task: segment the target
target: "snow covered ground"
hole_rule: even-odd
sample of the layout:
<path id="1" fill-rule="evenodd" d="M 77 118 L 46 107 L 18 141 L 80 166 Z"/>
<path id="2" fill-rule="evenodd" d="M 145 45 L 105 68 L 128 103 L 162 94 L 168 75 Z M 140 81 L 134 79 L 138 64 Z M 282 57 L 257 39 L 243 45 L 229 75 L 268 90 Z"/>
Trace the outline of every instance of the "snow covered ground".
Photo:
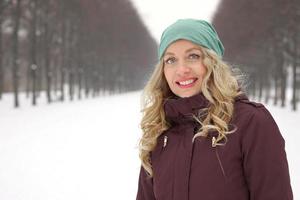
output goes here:
<path id="1" fill-rule="evenodd" d="M 102 97 L 64 103 L 55 103 L 48 105 L 41 101 L 37 107 L 30 106 L 23 95 L 21 99 L 21 109 L 12 109 L 12 96 L 8 93 L 0 103 L 0 200 L 6 200 L 87 200 L 102 199 L 115 200 L 124 199 L 128 200 L 135 199 L 136 194 L 139 166 L 137 143 L 141 133 L 139 129 L 139 121 L 141 116 L 139 112 L 140 106 L 140 91 L 126 94 Z M 295 200 L 300 200 L 300 175 L 299 171 L 300 163 L 297 143 L 300 139 L 298 128 L 300 121 L 300 112 L 291 112 L 289 107 L 284 109 L 271 106 L 267 106 L 273 115 L 285 139 L 292 183 Z"/>

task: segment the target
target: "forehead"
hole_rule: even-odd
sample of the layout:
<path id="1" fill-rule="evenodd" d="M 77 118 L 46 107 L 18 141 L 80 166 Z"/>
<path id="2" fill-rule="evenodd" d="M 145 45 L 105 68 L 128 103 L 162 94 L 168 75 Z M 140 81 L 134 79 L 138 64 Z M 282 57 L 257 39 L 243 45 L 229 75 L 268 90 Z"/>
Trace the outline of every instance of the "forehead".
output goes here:
<path id="1" fill-rule="evenodd" d="M 179 40 L 178 40 L 169 45 L 167 49 L 166 50 L 165 54 L 183 53 L 187 51 L 194 50 L 200 50 L 201 52 L 201 47 L 198 45 L 190 41 L 182 39 L 181 39 Z"/>

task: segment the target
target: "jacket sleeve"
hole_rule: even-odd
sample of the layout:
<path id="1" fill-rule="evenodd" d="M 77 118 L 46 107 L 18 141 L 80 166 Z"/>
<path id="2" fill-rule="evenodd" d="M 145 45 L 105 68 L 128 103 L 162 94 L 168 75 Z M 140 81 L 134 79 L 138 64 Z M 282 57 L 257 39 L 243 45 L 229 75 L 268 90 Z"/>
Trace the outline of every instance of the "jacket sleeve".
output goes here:
<path id="1" fill-rule="evenodd" d="M 254 112 L 243 135 L 242 140 L 243 163 L 244 173 L 248 186 L 251 200 L 292 200 L 293 196 L 290 181 L 288 165 L 285 150 L 285 142 L 274 119 L 266 108 L 263 106 L 261 107 L 256 107 Z"/>
<path id="2" fill-rule="evenodd" d="M 136 200 L 155 200 L 155 198 L 153 190 L 153 179 L 148 177 L 144 168 L 141 165 L 140 169 L 138 185 L 138 188 Z"/>

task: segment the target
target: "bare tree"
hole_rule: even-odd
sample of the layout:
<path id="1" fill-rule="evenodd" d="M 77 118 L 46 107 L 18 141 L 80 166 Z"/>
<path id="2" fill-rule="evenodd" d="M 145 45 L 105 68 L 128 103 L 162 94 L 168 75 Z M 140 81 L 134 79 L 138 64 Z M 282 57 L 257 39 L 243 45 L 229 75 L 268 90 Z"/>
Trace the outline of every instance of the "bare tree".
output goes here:
<path id="1" fill-rule="evenodd" d="M 3 18 L 3 7 L 0 0 L 0 25 L 2 19 L 13 28 L 11 32 L 7 31 L 5 37 L 5 42 L 9 47 L 4 55 L 0 52 L 0 63 L 3 56 L 11 69 L 13 80 L 8 80 L 6 91 L 13 90 L 15 95 L 15 106 L 19 107 L 18 92 L 26 90 L 28 95 L 32 94 L 32 104 L 36 105 L 41 92 L 45 92 L 49 103 L 56 100 L 58 92 L 60 102 L 64 100 L 66 91 L 71 100 L 83 98 L 80 92 L 84 91 L 85 97 L 91 96 L 95 97 L 101 94 L 125 92 L 142 88 L 148 73 L 156 62 L 156 51 L 157 45 L 143 23 L 129 0 L 104 1 L 92 0 L 78 0 L 66 1 L 50 0 L 46 1 L 32 0 L 13 0 L 11 8 L 7 10 Z M 0 64 L 0 85 L 6 75 L 3 71 L 2 65 Z M 2 37 L 0 33 L 0 47 L 1 45 Z M 2 93 L 2 88 L 0 89 L 0 98 Z M 12 89 L 8 88 L 13 85 Z"/>
<path id="2" fill-rule="evenodd" d="M 213 19 L 213 23 L 219 31 L 222 40 L 226 48 L 225 59 L 232 63 L 237 63 L 245 72 L 249 73 L 251 80 L 249 88 L 253 96 L 257 96 L 261 99 L 264 94 L 265 100 L 268 101 L 270 97 L 270 90 L 274 89 L 274 105 L 280 100 L 282 106 L 286 106 L 287 79 L 289 69 L 292 65 L 293 97 L 293 110 L 296 109 L 296 100 L 299 84 L 297 84 L 297 67 L 299 67 L 298 60 L 300 56 L 299 49 L 299 20 L 300 1 L 288 0 L 263 0 L 259 2 L 247 0 L 244 1 L 222 0 Z"/>
<path id="3" fill-rule="evenodd" d="M 36 98 L 37 80 L 37 67 L 38 69 L 37 60 L 37 56 L 36 52 L 37 48 L 37 35 L 36 37 L 37 29 L 37 10 L 38 4 L 37 6 L 38 1 L 36 0 L 32 0 L 30 5 L 31 7 L 32 16 L 31 23 L 31 29 L 30 33 L 31 37 L 30 50 L 30 65 L 29 69 L 31 77 L 31 83 L 32 101 L 32 105 L 36 105 Z"/>
<path id="4" fill-rule="evenodd" d="M 14 105 L 15 107 L 19 107 L 18 91 L 19 83 L 19 66 L 20 62 L 19 57 L 19 45 L 18 34 L 20 26 L 21 8 L 21 0 L 16 0 L 14 6 L 15 13 L 14 14 L 14 23 L 13 36 L 12 40 L 13 40 L 12 52 L 13 60 L 13 66 L 12 70 L 13 78 L 14 98 Z"/>

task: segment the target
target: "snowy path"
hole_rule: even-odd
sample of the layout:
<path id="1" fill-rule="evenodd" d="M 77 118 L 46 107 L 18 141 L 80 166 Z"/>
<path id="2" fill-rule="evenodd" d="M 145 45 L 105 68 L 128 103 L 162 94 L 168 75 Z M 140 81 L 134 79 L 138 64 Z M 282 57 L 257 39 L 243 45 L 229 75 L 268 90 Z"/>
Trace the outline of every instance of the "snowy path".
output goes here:
<path id="1" fill-rule="evenodd" d="M 12 111 L 10 107 L 11 101 L 4 107 L 3 102 L 0 102 L 1 113 L 0 118 L 1 129 L 0 140 L 0 200 L 65 200 L 70 199 L 74 200 L 105 199 L 135 199 L 139 163 L 138 159 L 137 140 L 139 136 L 138 124 L 139 109 L 139 97 L 136 93 L 132 95 L 124 95 L 72 102 L 65 104 L 56 103 L 52 105 L 41 105 L 36 108 L 27 107 Z"/>
<path id="2" fill-rule="evenodd" d="M 83 200 L 105 199 L 110 200 L 124 199 L 126 200 L 135 199 L 139 166 L 137 140 L 140 135 L 139 126 L 140 115 L 139 110 L 139 91 L 122 95 L 77 101 L 62 104 L 58 102 L 48 106 L 44 103 L 35 108 L 24 104 L 20 109 L 15 110 L 11 108 L 11 97 L 5 97 L 4 101 L 0 101 L 0 122 L 1 126 L 0 141 L 0 200 L 7 200 Z M 286 145 L 295 200 L 300 200 L 300 175 L 299 170 L 300 164 L 299 155 L 300 151 L 296 144 L 300 140 L 299 131 L 296 131 L 300 121 L 300 111 L 291 114 L 290 110 L 267 106 L 276 120 L 286 141 Z"/>

